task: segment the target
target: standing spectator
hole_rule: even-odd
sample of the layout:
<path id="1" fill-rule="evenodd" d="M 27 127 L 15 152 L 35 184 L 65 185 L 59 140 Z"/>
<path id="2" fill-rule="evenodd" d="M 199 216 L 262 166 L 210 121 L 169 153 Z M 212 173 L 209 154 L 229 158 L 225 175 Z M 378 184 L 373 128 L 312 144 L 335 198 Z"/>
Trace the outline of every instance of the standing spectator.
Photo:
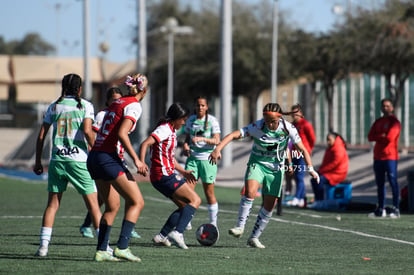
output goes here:
<path id="1" fill-rule="evenodd" d="M 129 94 L 119 99 L 109 106 L 108 112 L 103 121 L 96 138 L 95 144 L 91 151 L 87 161 L 88 169 L 95 180 L 99 189 L 99 193 L 105 204 L 105 210 L 100 223 L 100 230 L 98 238 L 97 250 L 95 254 L 95 261 L 101 262 L 106 261 L 119 261 L 120 258 L 135 262 L 141 262 L 140 258 L 132 254 L 128 246 L 132 231 L 144 205 L 144 201 L 139 188 L 128 169 L 124 164 L 119 155 L 117 147 L 119 142 L 132 159 L 139 173 L 145 174 L 145 165 L 139 159 L 133 148 L 128 134 L 135 129 L 136 124 L 142 113 L 142 108 L 140 102 L 147 93 L 148 81 L 144 75 L 137 74 L 133 76 L 127 76 L 125 83 L 129 89 Z M 120 206 L 120 201 L 119 194 L 125 199 L 125 205 L 124 216 L 118 241 L 115 249 L 112 254 L 106 250 L 109 242 L 109 238 L 113 223 Z"/>
<path id="2" fill-rule="evenodd" d="M 112 87 L 107 90 L 106 97 L 106 103 L 105 101 L 106 108 L 98 112 L 92 125 L 92 128 L 95 133 L 97 133 L 102 125 L 105 116 L 108 112 L 108 107 L 115 101 L 123 96 L 122 92 L 118 87 Z M 91 216 L 89 211 L 85 217 L 84 222 L 80 227 L 80 232 L 83 237 L 92 238 L 94 237 L 93 233 L 90 227 L 91 223 Z M 118 140 L 117 150 L 121 159 L 124 163 L 126 165 L 125 159 L 124 159 L 123 155 L 125 151 L 120 142 Z M 131 234 L 131 237 L 140 238 L 140 236 L 134 229 Z M 100 207 L 104 203 L 98 193 L 98 201 Z"/>
<path id="3" fill-rule="evenodd" d="M 167 246 L 171 246 L 169 239 L 179 248 L 188 249 L 183 237 L 183 233 L 186 227 L 192 219 L 201 202 L 200 198 L 194 190 L 189 184 L 196 184 L 196 179 L 190 170 L 186 170 L 175 160 L 175 150 L 177 146 L 177 137 L 176 132 L 184 125 L 189 113 L 188 109 L 184 107 L 181 103 L 174 103 L 169 108 L 165 117 L 161 119 L 149 137 L 142 142 L 139 155 L 142 162 L 144 162 L 146 157 L 147 149 L 151 147 L 151 162 L 150 179 L 153 186 L 162 194 L 173 201 L 177 205 L 178 209 L 171 213 L 169 217 L 159 233 L 153 239 L 153 243 Z M 183 178 L 174 172 L 177 171 L 185 177 Z"/>
<path id="4" fill-rule="evenodd" d="M 217 226 L 218 205 L 214 191 L 214 187 L 217 171 L 217 164 L 209 164 L 208 157 L 215 147 L 220 141 L 220 127 L 216 118 L 209 113 L 207 98 L 199 96 L 195 100 L 195 114 L 191 115 L 186 122 L 185 128 L 186 140 L 183 147 L 185 155 L 188 157 L 186 163 L 185 170 L 190 170 L 194 171 L 193 174 L 197 180 L 201 178 L 205 195 L 207 200 L 207 205 L 210 223 Z M 188 229 L 192 228 L 190 223 L 187 228 Z M 190 186 L 195 188 L 195 184 Z"/>
<path id="5" fill-rule="evenodd" d="M 64 76 L 62 83 L 62 93 L 58 100 L 51 104 L 48 108 L 46 113 L 37 139 L 35 163 L 33 170 L 37 175 L 43 174 L 43 167 L 41 163 L 41 158 L 44 142 L 51 125 L 53 125 L 52 152 L 48 173 L 48 201 L 47 206 L 44 212 L 40 236 L 40 245 L 36 255 L 43 257 L 47 256 L 52 233 L 52 229 L 57 211 L 58 211 L 64 190 L 65 192 L 69 181 L 82 196 L 89 212 L 91 213 L 94 227 L 98 230 L 101 214 L 97 199 L 97 192 L 95 184 L 90 175 L 87 169 L 86 162 L 88 154 L 88 146 L 92 146 L 94 142 L 94 135 L 91 127 L 94 117 L 94 112 L 93 105 L 80 97 L 81 91 L 81 77 L 75 74 L 69 74 Z"/>
<path id="6" fill-rule="evenodd" d="M 314 193 L 315 201 L 309 208 L 318 208 L 322 206 L 322 202 L 324 198 L 325 189 L 330 186 L 335 186 L 345 180 L 348 172 L 349 162 L 349 158 L 346 149 L 346 145 L 344 140 L 339 134 L 334 132 L 330 132 L 327 136 L 327 144 L 328 146 L 325 152 L 322 163 L 318 171 L 320 177 L 320 181 L 319 185 L 314 179 L 311 179 L 311 183 Z"/>
<path id="7" fill-rule="evenodd" d="M 313 168 L 310 156 L 303 144 L 295 128 L 292 124 L 284 120 L 281 116 L 289 114 L 283 113 L 278 103 L 267 103 L 263 110 L 263 118 L 242 128 L 231 133 L 224 137 L 211 154 L 209 158 L 212 163 L 216 163 L 221 157 L 221 150 L 229 143 L 233 140 L 252 136 L 253 140 L 253 144 L 245 175 L 245 193 L 241 199 L 239 209 L 239 213 L 236 227 L 230 229 L 229 234 L 235 237 L 240 238 L 244 232 L 244 228 L 250 213 L 256 193 L 261 183 L 262 185 L 262 191 L 263 203 L 258 215 L 252 232 L 246 244 L 256 248 L 266 248 L 259 240 L 259 238 L 269 222 L 274 208 L 282 190 L 284 171 L 285 173 L 285 154 L 289 139 L 292 141 L 297 150 L 303 153 L 305 161 L 307 165 L 306 169 L 314 178 L 318 179 L 318 174 Z"/>
<path id="8" fill-rule="evenodd" d="M 293 200 L 288 203 L 291 206 L 305 207 L 305 196 L 306 194 L 304 178 L 306 174 L 305 161 L 301 153 L 296 150 L 292 150 L 292 159 L 294 167 L 294 175 L 296 183 L 296 192 Z M 293 124 L 296 128 L 298 132 L 304 146 L 309 154 L 311 155 L 315 142 L 315 136 L 313 126 L 304 118 L 302 110 L 300 105 L 298 103 L 291 108 L 292 114 Z"/>
<path id="9" fill-rule="evenodd" d="M 398 142 L 401 129 L 401 125 L 399 121 L 393 114 L 394 107 L 392 101 L 386 98 L 381 100 L 381 109 L 383 116 L 375 121 L 368 134 L 368 141 L 375 142 L 373 158 L 374 156 L 374 162 L 373 166 L 377 187 L 378 201 L 378 205 L 375 211 L 369 214 L 369 217 L 386 217 L 385 202 L 386 196 L 385 177 L 386 175 L 391 186 L 393 202 L 393 207 L 390 213 L 391 218 L 400 218 L 399 201 L 399 186 L 397 180 L 397 165 L 399 157 L 398 150 Z"/>

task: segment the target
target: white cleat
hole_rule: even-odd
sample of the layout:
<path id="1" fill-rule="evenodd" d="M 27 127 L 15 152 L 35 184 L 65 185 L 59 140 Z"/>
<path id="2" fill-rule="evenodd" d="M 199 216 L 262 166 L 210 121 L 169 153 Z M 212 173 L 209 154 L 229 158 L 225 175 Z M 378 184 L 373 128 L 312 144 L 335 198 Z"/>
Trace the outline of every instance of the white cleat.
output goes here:
<path id="1" fill-rule="evenodd" d="M 159 234 L 157 235 L 153 238 L 153 243 L 156 245 L 161 245 L 169 247 L 171 246 L 171 242 L 168 239 L 168 237 L 163 237 Z"/>
<path id="2" fill-rule="evenodd" d="M 42 257 L 46 257 L 48 253 L 48 247 L 46 246 L 40 246 L 37 251 L 35 255 L 36 256 Z"/>
<path id="3" fill-rule="evenodd" d="M 178 232 L 175 230 L 168 234 L 168 238 L 179 248 L 185 249 L 189 249 L 188 248 L 185 243 L 184 240 L 183 234 Z"/>
<path id="4" fill-rule="evenodd" d="M 228 230 L 229 234 L 235 237 L 240 238 L 244 232 L 244 228 L 242 227 L 235 227 Z"/>
<path id="5" fill-rule="evenodd" d="M 264 249 L 265 247 L 259 240 L 258 238 L 249 238 L 247 242 L 247 245 L 251 247 L 257 248 Z"/>

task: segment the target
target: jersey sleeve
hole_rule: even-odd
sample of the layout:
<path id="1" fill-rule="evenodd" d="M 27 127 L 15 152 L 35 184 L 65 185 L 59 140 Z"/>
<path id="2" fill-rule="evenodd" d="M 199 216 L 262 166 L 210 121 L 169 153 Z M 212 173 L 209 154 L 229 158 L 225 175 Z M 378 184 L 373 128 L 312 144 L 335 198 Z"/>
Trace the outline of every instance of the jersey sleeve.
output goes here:
<path id="1" fill-rule="evenodd" d="M 93 130 L 97 132 L 101 128 L 104 117 L 106 113 L 105 111 L 100 111 L 96 116 L 94 121 L 92 125 Z"/>
<path id="2" fill-rule="evenodd" d="M 151 134 L 158 142 L 162 141 L 168 138 L 171 134 L 171 130 L 168 124 L 161 124 L 163 125 L 159 125 Z"/>
<path id="3" fill-rule="evenodd" d="M 136 102 L 129 104 L 125 107 L 124 112 L 124 118 L 128 118 L 132 120 L 135 123 L 140 117 L 142 113 L 142 108 L 140 103 Z"/>
<path id="4" fill-rule="evenodd" d="M 93 105 L 89 102 L 85 100 L 81 100 L 84 102 L 85 110 L 85 118 L 84 116 L 85 120 L 87 118 L 94 120 L 95 116 L 94 113 L 94 109 Z"/>
<path id="5" fill-rule="evenodd" d="M 252 131 L 257 128 L 261 129 L 263 126 L 264 120 L 262 119 L 248 125 L 240 129 L 241 137 L 242 138 L 249 137 Z"/>
<path id="6" fill-rule="evenodd" d="M 214 134 L 221 133 L 220 126 L 217 119 L 214 117 L 211 122 L 211 128 L 212 126 L 211 133 Z"/>
<path id="7" fill-rule="evenodd" d="M 292 124 L 288 122 L 284 122 L 286 123 L 286 127 L 289 132 L 289 137 L 293 144 L 296 144 L 302 141 L 300 137 L 296 127 Z"/>

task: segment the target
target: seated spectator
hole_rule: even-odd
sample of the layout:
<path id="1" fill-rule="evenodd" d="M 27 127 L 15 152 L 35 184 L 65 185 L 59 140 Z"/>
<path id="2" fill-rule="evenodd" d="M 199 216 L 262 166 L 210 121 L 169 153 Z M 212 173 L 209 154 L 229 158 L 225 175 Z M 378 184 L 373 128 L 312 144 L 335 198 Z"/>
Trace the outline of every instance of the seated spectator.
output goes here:
<path id="1" fill-rule="evenodd" d="M 331 131 L 327 136 L 327 143 L 328 147 L 325 152 L 323 160 L 318 172 L 320 176 L 320 183 L 318 184 L 315 180 L 311 179 L 311 183 L 314 194 L 315 200 L 313 204 L 308 207 L 313 208 L 318 208 L 322 206 L 322 202 L 324 199 L 326 185 L 335 186 L 345 180 L 348 172 L 349 160 L 344 139 L 337 133 Z"/>

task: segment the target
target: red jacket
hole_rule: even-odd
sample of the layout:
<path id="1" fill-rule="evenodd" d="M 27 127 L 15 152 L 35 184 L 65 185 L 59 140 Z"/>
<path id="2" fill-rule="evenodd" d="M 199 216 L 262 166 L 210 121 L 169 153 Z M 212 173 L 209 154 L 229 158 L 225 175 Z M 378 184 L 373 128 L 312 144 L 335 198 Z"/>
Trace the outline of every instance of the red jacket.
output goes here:
<path id="1" fill-rule="evenodd" d="M 315 141 L 315 135 L 313 127 L 306 119 L 302 118 L 297 123 L 293 123 L 293 125 L 297 128 L 299 136 L 300 136 L 305 147 L 310 155 L 314 147 Z"/>
<path id="2" fill-rule="evenodd" d="M 331 185 L 333 186 L 337 185 L 345 180 L 347 175 L 349 164 L 349 160 L 345 146 L 343 140 L 338 136 L 335 141 L 332 147 L 328 147 L 325 152 L 323 160 L 318 173 L 326 177 Z"/>
<path id="3" fill-rule="evenodd" d="M 401 125 L 397 118 L 394 115 L 382 117 L 376 120 L 372 126 L 368 134 L 368 141 L 375 141 L 374 152 L 374 160 L 399 160 L 398 147 L 398 142 L 401 129 Z"/>

